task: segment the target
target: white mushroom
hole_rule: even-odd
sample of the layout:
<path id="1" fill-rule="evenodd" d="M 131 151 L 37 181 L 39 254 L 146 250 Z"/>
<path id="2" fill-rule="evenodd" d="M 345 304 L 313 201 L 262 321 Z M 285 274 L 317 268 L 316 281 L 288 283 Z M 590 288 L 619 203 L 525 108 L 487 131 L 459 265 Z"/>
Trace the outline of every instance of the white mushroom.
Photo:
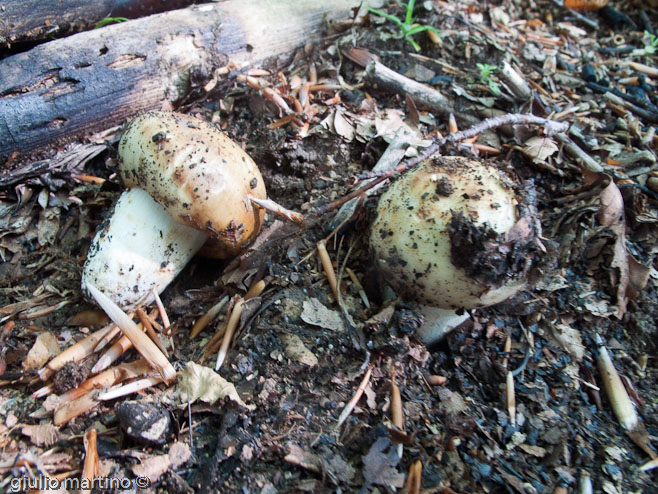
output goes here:
<path id="1" fill-rule="evenodd" d="M 135 189 L 122 193 L 110 218 L 96 234 L 83 269 L 82 288 L 85 293 L 87 283 L 97 287 L 121 307 L 128 308 L 153 300 L 153 290 L 160 293 L 182 269 L 207 239 L 211 238 L 215 253 L 224 256 L 236 255 L 257 236 L 264 217 L 264 210 L 253 207 L 250 198 L 265 199 L 266 193 L 262 177 L 255 163 L 239 146 L 207 122 L 182 114 L 159 112 L 151 112 L 135 118 L 127 127 L 119 144 L 119 168 L 124 184 Z"/>
<path id="2" fill-rule="evenodd" d="M 380 199 L 370 238 L 370 243 L 377 265 L 385 280 L 399 293 L 426 305 L 442 309 L 472 309 L 496 304 L 517 293 L 525 284 L 526 275 L 535 247 L 539 228 L 537 220 L 528 217 L 534 209 L 524 206 L 524 199 L 510 179 L 495 168 L 467 158 L 435 156 L 419 165 L 392 184 Z M 437 334 L 431 332 L 423 338 L 429 341 L 435 339 Z M 452 316 L 454 312 L 438 311 Z"/>

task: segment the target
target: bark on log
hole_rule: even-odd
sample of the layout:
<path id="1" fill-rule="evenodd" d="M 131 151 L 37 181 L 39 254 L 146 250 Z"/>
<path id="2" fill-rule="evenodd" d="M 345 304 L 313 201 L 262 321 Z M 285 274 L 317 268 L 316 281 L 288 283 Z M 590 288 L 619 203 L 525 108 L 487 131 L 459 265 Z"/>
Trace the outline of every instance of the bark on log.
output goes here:
<path id="1" fill-rule="evenodd" d="M 164 101 L 176 102 L 189 91 L 190 73 L 211 75 L 216 67 L 224 66 L 229 60 L 237 62 L 256 62 L 272 56 L 291 52 L 321 31 L 325 20 L 345 17 L 361 0 L 333 0 L 329 2 L 314 0 L 230 0 L 219 4 L 205 4 L 109 26 L 102 29 L 85 32 L 37 46 L 33 50 L 0 60 L 0 160 L 16 153 L 28 153 L 72 137 L 88 134 L 117 125 L 141 111 L 160 108 Z"/>
<path id="2" fill-rule="evenodd" d="M 39 41 L 91 29 L 101 20 L 107 17 L 123 17 L 132 19 L 185 7 L 193 3 L 193 0 L 19 0 L 3 0 L 0 15 L 0 46 L 7 46 L 15 43 Z"/>

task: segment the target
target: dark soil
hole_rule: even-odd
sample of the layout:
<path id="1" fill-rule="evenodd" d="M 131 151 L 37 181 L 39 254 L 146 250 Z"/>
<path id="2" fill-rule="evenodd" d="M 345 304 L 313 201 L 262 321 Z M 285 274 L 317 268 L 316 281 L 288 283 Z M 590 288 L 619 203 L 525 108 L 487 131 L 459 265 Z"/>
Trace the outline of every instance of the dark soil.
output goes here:
<path id="1" fill-rule="evenodd" d="M 265 278 L 269 284 L 241 325 L 220 373 L 254 411 L 227 399 L 181 405 L 171 397 L 175 386 L 156 385 L 135 395 L 107 402 L 61 427 L 55 442 L 39 442 L 23 427 L 53 422 L 32 393 L 41 386 L 34 369 L 23 364 L 39 333 L 52 332 L 62 350 L 105 323 L 87 318 L 73 325 L 69 318 L 93 307 L 80 293 L 80 271 L 93 235 L 122 188 L 114 172 L 118 134 L 105 153 L 78 171 L 108 179 L 102 186 L 82 184 L 68 176 L 47 184 L 37 179 L 0 192 L 0 321 L 0 364 L 6 364 L 0 390 L 0 469 L 6 486 L 12 477 L 28 475 L 15 455 L 38 459 L 50 475 L 69 472 L 79 477 L 84 453 L 82 434 L 92 426 L 99 431 L 99 458 L 107 476 L 135 478 L 131 467 L 168 452 L 176 440 L 191 446 L 192 458 L 166 471 L 150 488 L 152 492 L 391 492 L 402 487 L 411 465 L 422 461 L 422 493 L 533 493 L 586 492 L 577 486 L 590 477 L 596 493 L 656 493 L 656 472 L 638 469 L 652 458 L 621 428 L 603 388 L 597 362 L 596 334 L 602 337 L 627 384 L 649 438 L 658 436 L 658 395 L 656 355 L 658 308 L 657 242 L 658 194 L 647 186 L 647 177 L 656 172 L 654 122 L 621 110 L 587 85 L 580 72 L 591 63 L 599 81 L 626 88 L 622 79 L 638 76 L 645 84 L 646 106 L 658 104 L 655 81 L 625 66 L 596 63 L 626 56 L 615 52 L 614 35 L 622 35 L 626 47 L 643 48 L 643 18 L 658 25 L 655 8 L 620 1 L 610 4 L 633 20 L 636 26 L 610 24 L 608 13 L 585 13 L 599 25 L 597 30 L 549 1 L 435 3 L 430 10 L 417 6 L 418 21 L 438 27 L 443 45 L 433 45 L 423 33 L 415 36 L 422 49 L 418 54 L 406 40 L 392 38 L 392 24 L 370 15 L 371 22 L 334 34 L 289 58 L 272 61 L 266 80 L 276 86 L 278 70 L 291 82 L 294 76 L 306 78 L 313 63 L 320 81 L 345 87 L 315 95 L 307 134 L 290 124 L 272 129 L 267 127 L 284 115 L 257 90 L 232 77 L 208 94 L 194 93 L 177 110 L 214 121 L 249 152 L 261 169 L 270 199 L 308 216 L 309 228 L 279 227 L 266 243 L 237 263 L 196 257 L 161 297 L 176 331 L 167 345 L 171 362 L 180 370 L 190 361 L 202 362 L 206 344 L 226 319 L 221 317 L 192 341 L 188 336 L 193 323 L 226 293 L 243 295 L 252 282 Z M 414 335 L 423 317 L 414 301 L 398 298 L 374 270 L 367 242 L 378 194 L 371 195 L 326 245 L 337 270 L 350 267 L 363 286 L 368 301 L 342 269 L 342 309 L 334 298 L 314 249 L 317 242 L 331 233 L 332 214 L 316 215 L 320 207 L 351 193 L 353 176 L 372 170 L 388 143 L 358 128 L 356 117 L 373 120 L 387 109 L 420 113 L 422 134 L 448 133 L 448 119 L 408 106 L 403 95 L 389 94 L 363 84 L 363 68 L 341 56 L 340 48 L 366 48 L 393 70 L 417 78 L 455 99 L 460 110 L 483 116 L 492 107 L 505 113 L 563 114 L 582 135 L 570 137 L 604 165 L 604 173 L 587 172 L 562 146 L 545 159 L 534 159 L 528 138 L 543 137 L 538 127 L 522 126 L 483 134 L 478 141 L 499 148 L 502 154 L 479 157 L 534 184 L 542 230 L 541 262 L 528 288 L 511 300 L 472 312 L 470 320 L 429 348 Z M 166 441 L 141 442 L 121 431 L 118 406 L 130 398 L 173 418 Z M 536 97 L 528 103 L 515 100 L 494 71 L 489 85 L 475 63 L 500 66 L 508 57 L 534 85 Z M 602 224 L 602 193 L 610 181 L 617 184 L 624 202 L 621 228 Z M 366 392 L 344 424 L 337 428 L 337 420 L 369 368 L 373 371 Z M 403 431 L 392 425 L 392 373 L 400 390 L 404 420 Z M 338 108 L 347 113 L 356 135 L 350 140 L 337 122 L 319 125 Z M 625 274 L 620 266 L 629 256 L 650 269 L 646 287 L 636 280 L 633 268 Z M 516 413 L 512 422 L 506 396 L 508 371 L 513 371 Z M 29 311 L 63 302 L 68 302 L 46 316 L 31 318 Z M 471 155 L 472 145 L 442 149 L 445 155 Z M 51 296 L 17 311 L 8 305 L 33 300 L 44 292 Z M 56 453 L 67 457 L 53 468 L 46 458 Z M 322 103 L 338 91 L 342 100 L 336 105 Z M 655 54 L 634 59 L 655 67 Z M 136 351 L 129 349 L 119 363 L 137 359 Z M 429 385 L 434 376 L 445 376 L 445 385 Z M 70 388 L 78 384 L 74 373 L 65 375 Z M 81 364 L 87 369 L 95 364 L 97 353 Z M 556 46 L 536 41 L 536 37 L 560 41 Z M 214 368 L 215 353 L 202 363 Z M 639 161 L 622 160 L 646 152 Z M 489 89 L 498 82 L 500 97 Z M 275 222 L 270 213 L 264 231 Z M 307 312 L 312 304 L 316 323 Z M 402 16 L 398 6 L 388 11 Z"/>

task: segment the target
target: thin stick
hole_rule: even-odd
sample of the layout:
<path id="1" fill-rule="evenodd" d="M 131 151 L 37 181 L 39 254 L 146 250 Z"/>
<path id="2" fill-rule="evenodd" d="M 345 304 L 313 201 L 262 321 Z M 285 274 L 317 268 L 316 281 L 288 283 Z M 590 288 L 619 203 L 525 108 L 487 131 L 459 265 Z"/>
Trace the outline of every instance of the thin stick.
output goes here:
<path id="1" fill-rule="evenodd" d="M 119 386 L 97 396 L 98 401 L 106 401 L 114 399 L 141 391 L 164 381 L 161 376 L 153 376 L 138 380 L 122 386 Z"/>
<path id="2" fill-rule="evenodd" d="M 87 285 L 89 292 L 112 320 L 119 326 L 124 334 L 130 339 L 137 350 L 162 376 L 166 382 L 170 382 L 174 380 L 176 376 L 176 372 L 170 362 L 151 339 L 141 331 L 137 325 L 108 297 L 91 284 Z M 161 308 L 161 318 L 165 310 Z"/>
<path id="3" fill-rule="evenodd" d="M 345 269 L 354 285 L 355 285 L 360 296 L 366 308 L 369 309 L 370 305 L 369 300 L 365 291 L 354 271 L 347 266 Z"/>
<path id="4" fill-rule="evenodd" d="M 331 289 L 333 293 L 335 299 L 338 303 L 339 298 L 336 275 L 330 258 L 326 248 L 326 244 L 324 240 L 320 240 L 317 244 L 317 248 L 320 259 Z"/>
<path id="5" fill-rule="evenodd" d="M 617 419 L 625 430 L 630 431 L 637 430 L 640 422 L 634 406 L 616 370 L 607 350 L 603 345 L 600 337 L 597 333 L 596 341 L 599 346 L 599 350 L 597 362 L 603 385 Z"/>
<path id="6" fill-rule="evenodd" d="M 215 367 L 215 371 L 218 371 L 225 360 L 232 337 L 239 323 L 240 317 L 242 313 L 244 303 L 244 299 L 238 298 L 234 305 L 231 315 L 229 319 L 221 346 L 217 356 L 217 361 Z"/>
<path id="7" fill-rule="evenodd" d="M 341 428 L 340 427 L 350 415 L 363 394 L 369 382 L 372 372 L 372 365 L 370 365 L 367 370 L 352 399 L 349 401 L 341 413 L 336 424 L 335 429 Z"/>
<path id="8" fill-rule="evenodd" d="M 506 377 L 506 402 L 508 410 L 511 425 L 514 426 L 516 425 L 516 407 L 515 398 L 514 377 L 512 372 L 507 372 Z"/>
<path id="9" fill-rule="evenodd" d="M 138 359 L 138 360 L 113 367 L 102 372 L 82 382 L 78 387 L 60 395 L 61 402 L 69 402 L 78 398 L 87 392 L 97 389 L 107 389 L 116 384 L 139 376 L 147 373 L 151 370 L 148 361 L 144 359 Z"/>
<path id="10" fill-rule="evenodd" d="M 95 391 L 90 391 L 82 396 L 72 401 L 68 401 L 61 404 L 55 411 L 53 421 L 56 426 L 60 426 L 83 414 L 99 405 L 99 402 L 94 397 Z"/>
<path id="11" fill-rule="evenodd" d="M 104 348 L 108 344 L 120 333 L 120 328 L 116 325 L 114 323 L 110 323 L 111 330 L 100 340 L 94 349 L 94 352 L 98 352 Z M 128 316 L 131 316 L 130 312 Z"/>
<path id="12" fill-rule="evenodd" d="M 229 299 L 229 295 L 225 295 L 219 302 L 214 305 L 203 315 L 195 322 L 190 333 L 190 339 L 194 338 L 210 324 L 217 316 Z"/>
<path id="13" fill-rule="evenodd" d="M 399 430 L 404 432 L 404 416 L 400 391 L 395 381 L 395 368 L 391 366 L 391 416 L 393 425 L 399 429 Z M 398 457 L 401 458 L 403 451 L 403 445 L 398 443 L 397 448 Z"/>
<path id="14" fill-rule="evenodd" d="M 422 464 L 421 460 L 418 460 L 409 466 L 409 473 L 405 484 L 406 494 L 420 494 L 420 491 L 422 479 Z"/>
<path id="15" fill-rule="evenodd" d="M 91 370 L 92 373 L 98 373 L 103 371 L 106 369 L 116 361 L 128 350 L 133 347 L 131 340 L 126 335 L 122 335 L 98 360 Z M 141 323 L 136 326 L 141 330 L 143 330 L 143 326 Z"/>
<path id="16" fill-rule="evenodd" d="M 136 308 L 136 314 L 146 331 L 149 336 L 167 358 L 169 357 L 168 353 L 166 349 L 160 340 L 159 336 L 156 333 L 147 315 L 141 308 Z"/>
<path id="17" fill-rule="evenodd" d="M 85 456 L 82 474 L 82 479 L 92 480 L 93 479 L 100 474 L 100 467 L 97 446 L 97 430 L 93 427 L 84 433 L 83 442 L 85 450 Z M 84 489 L 79 492 L 91 492 L 91 489 Z"/>
<path id="18" fill-rule="evenodd" d="M 411 96 L 418 105 L 431 109 L 435 113 L 444 116 L 454 113 L 459 120 L 467 125 L 471 125 L 477 122 L 477 118 L 465 112 L 458 112 L 451 101 L 438 91 L 427 85 L 408 78 L 398 73 L 379 62 L 372 60 L 366 65 L 366 76 L 369 81 L 391 92 Z"/>
<path id="19" fill-rule="evenodd" d="M 92 353 L 97 344 L 110 330 L 112 326 L 109 325 L 95 332 L 71 346 L 55 357 L 43 368 L 38 373 L 40 378 L 44 381 L 48 380 L 57 370 L 64 366 L 67 362 L 72 361 L 77 362 L 83 359 Z"/>
<path id="20" fill-rule="evenodd" d="M 305 217 L 301 214 L 287 209 L 275 202 L 269 199 L 262 199 L 249 196 L 249 200 L 258 207 L 263 208 L 283 217 L 302 227 L 305 227 Z"/>
<path id="21" fill-rule="evenodd" d="M 267 285 L 267 281 L 264 279 L 260 280 L 252 285 L 247 292 L 244 297 L 245 300 L 248 300 L 252 298 L 258 297 L 263 291 Z"/>
<path id="22" fill-rule="evenodd" d="M 157 293 L 155 289 L 151 289 L 154 296 L 154 299 L 158 308 L 161 319 L 164 327 L 163 331 L 167 331 L 171 325 L 166 311 L 158 293 Z"/>
<path id="23" fill-rule="evenodd" d="M 476 136 L 488 130 L 507 125 L 530 124 L 543 125 L 545 135 L 551 136 L 566 131 L 569 124 L 565 122 L 559 122 L 530 114 L 508 114 L 499 116 L 488 118 L 467 129 L 449 134 L 442 138 L 436 140 L 421 153 L 417 156 L 409 159 L 387 172 L 383 172 L 385 175 L 378 173 L 372 173 L 357 175 L 356 179 L 365 179 L 383 176 L 389 177 L 396 173 L 401 173 L 426 160 L 439 151 L 440 148 L 446 144 L 456 143 Z"/>

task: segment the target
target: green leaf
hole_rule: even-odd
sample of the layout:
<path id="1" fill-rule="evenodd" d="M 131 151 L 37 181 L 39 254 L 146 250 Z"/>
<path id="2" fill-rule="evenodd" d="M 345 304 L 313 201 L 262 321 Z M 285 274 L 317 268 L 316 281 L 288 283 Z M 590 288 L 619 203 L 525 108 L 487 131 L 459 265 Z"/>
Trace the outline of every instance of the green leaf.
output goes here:
<path id="1" fill-rule="evenodd" d="M 119 23 L 128 21 L 129 19 L 125 17 L 106 17 L 98 22 L 93 29 L 97 29 L 109 24 L 114 23 Z"/>

